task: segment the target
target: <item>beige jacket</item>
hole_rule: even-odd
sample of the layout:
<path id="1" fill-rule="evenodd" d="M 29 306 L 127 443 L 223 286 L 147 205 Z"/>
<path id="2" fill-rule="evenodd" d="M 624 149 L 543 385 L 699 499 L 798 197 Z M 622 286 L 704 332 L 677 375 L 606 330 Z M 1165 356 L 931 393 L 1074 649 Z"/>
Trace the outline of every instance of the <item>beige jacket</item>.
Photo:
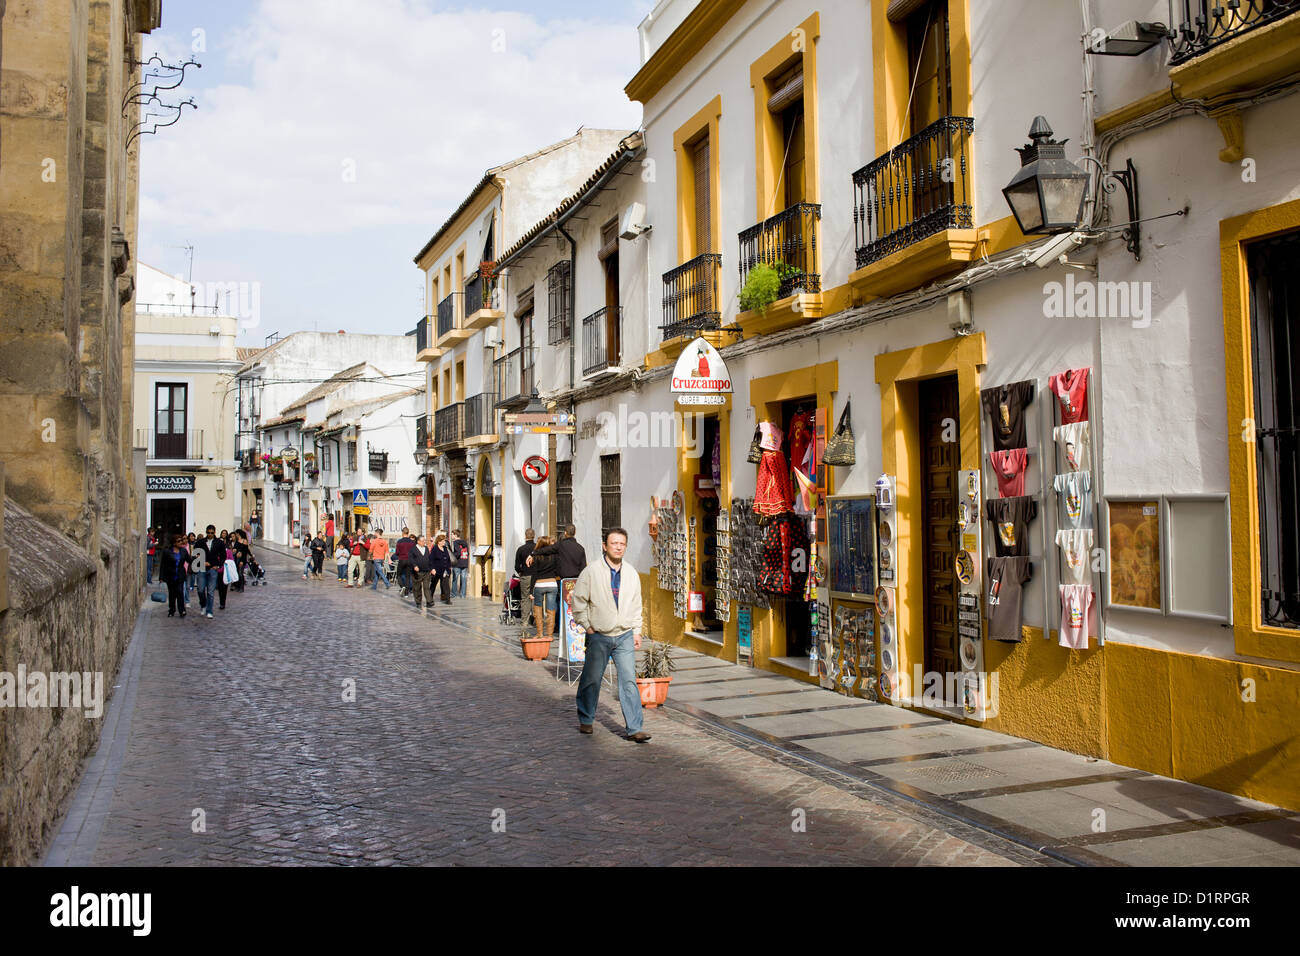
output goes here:
<path id="1" fill-rule="evenodd" d="M 610 568 L 603 555 L 600 559 L 588 565 L 579 576 L 572 592 L 571 605 L 575 622 L 585 629 L 590 628 L 599 633 L 615 637 L 629 631 L 640 634 L 642 630 L 642 601 L 639 575 L 627 561 L 622 562 L 619 599 L 616 606 L 610 582 Z"/>

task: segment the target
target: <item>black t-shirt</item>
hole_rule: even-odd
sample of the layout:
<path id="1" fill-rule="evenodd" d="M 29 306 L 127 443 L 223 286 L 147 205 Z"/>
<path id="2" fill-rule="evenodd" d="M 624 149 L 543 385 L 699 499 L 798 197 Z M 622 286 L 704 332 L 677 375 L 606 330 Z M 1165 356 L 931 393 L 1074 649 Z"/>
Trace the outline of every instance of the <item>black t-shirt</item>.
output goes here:
<path id="1" fill-rule="evenodd" d="M 1029 557 L 1018 556 L 1014 557 L 993 557 L 987 559 L 986 592 L 986 613 L 989 639 L 1007 642 L 1019 642 L 1021 638 L 1021 621 L 1023 585 L 1031 579 L 1032 570 Z"/>
<path id="2" fill-rule="evenodd" d="M 1029 555 L 1028 525 L 1037 515 L 1037 502 L 1033 497 L 1021 496 L 1008 498 L 989 499 L 985 505 L 986 518 L 992 523 L 996 555 L 1001 556 Z"/>
<path id="3" fill-rule="evenodd" d="M 1027 447 L 1025 423 L 1025 408 L 1034 399 L 1035 383 L 1031 379 L 987 389 L 981 393 L 983 405 L 991 423 L 994 451 L 1004 451 Z"/>

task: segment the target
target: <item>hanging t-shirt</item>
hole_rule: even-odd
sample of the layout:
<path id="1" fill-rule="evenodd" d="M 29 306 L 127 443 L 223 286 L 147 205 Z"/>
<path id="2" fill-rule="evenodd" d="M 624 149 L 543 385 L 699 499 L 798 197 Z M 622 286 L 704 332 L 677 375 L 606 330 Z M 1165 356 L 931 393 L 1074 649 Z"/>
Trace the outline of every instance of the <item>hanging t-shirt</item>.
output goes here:
<path id="1" fill-rule="evenodd" d="M 1057 399 L 1061 412 L 1062 423 L 1074 423 L 1089 420 L 1087 391 L 1089 372 L 1088 368 L 1068 370 L 1049 377 L 1049 387 Z"/>
<path id="2" fill-rule="evenodd" d="M 1021 638 L 1021 612 L 1024 584 L 1030 580 L 1032 573 L 1029 557 L 994 557 L 987 559 L 987 572 L 986 615 L 989 639 L 1008 642 L 1019 642 Z"/>
<path id="3" fill-rule="evenodd" d="M 1091 554 L 1095 535 L 1091 528 L 1084 529 L 1062 529 L 1057 531 L 1056 542 L 1062 551 L 1063 567 L 1061 580 L 1065 583 L 1081 585 L 1091 583 Z"/>
<path id="4" fill-rule="evenodd" d="M 1054 488 L 1061 501 L 1065 518 L 1064 524 L 1072 528 L 1092 528 L 1092 507 L 1091 476 L 1089 471 L 1078 471 L 1059 474 L 1054 479 Z"/>
<path id="5" fill-rule="evenodd" d="M 1093 611 L 1094 595 L 1091 586 L 1086 585 L 1064 584 L 1059 587 L 1062 607 L 1062 618 L 1059 633 L 1059 644 L 1064 647 L 1075 649 L 1087 649 L 1089 626 Z"/>
<path id="6" fill-rule="evenodd" d="M 1057 426 L 1054 430 L 1054 437 L 1067 471 L 1088 471 L 1091 467 L 1090 444 L 1090 422 L 1085 421 Z"/>
<path id="7" fill-rule="evenodd" d="M 1032 497 L 1020 496 L 1019 497 L 990 499 L 985 504 L 985 515 L 993 525 L 995 548 L 995 553 L 999 556 L 1029 555 L 1028 523 L 1036 517 L 1037 503 Z"/>
<path id="8" fill-rule="evenodd" d="M 981 393 L 983 405 L 991 423 L 994 450 L 1007 450 L 1026 447 L 1025 408 L 1034 398 L 1035 382 L 1027 380 L 986 389 Z"/>
<path id="9" fill-rule="evenodd" d="M 990 454 L 1000 497 L 1016 497 L 1024 495 L 1025 475 L 1027 467 L 1027 449 L 1020 448 L 1004 451 L 995 451 Z"/>

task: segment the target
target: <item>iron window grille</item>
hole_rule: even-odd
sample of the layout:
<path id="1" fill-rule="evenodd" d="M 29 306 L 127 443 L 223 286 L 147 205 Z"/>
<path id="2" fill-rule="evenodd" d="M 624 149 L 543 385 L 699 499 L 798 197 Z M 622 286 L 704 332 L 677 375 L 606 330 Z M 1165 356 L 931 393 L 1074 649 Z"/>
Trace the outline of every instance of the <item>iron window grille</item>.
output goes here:
<path id="1" fill-rule="evenodd" d="M 1256 454 L 1262 619 L 1266 625 L 1300 629 L 1300 231 L 1251 244 L 1247 250 L 1252 335 Z"/>
<path id="2" fill-rule="evenodd" d="M 573 523 L 572 482 L 572 460 L 556 461 L 556 529 L 551 529 L 553 533 L 569 524 Z"/>
<path id="3" fill-rule="evenodd" d="M 572 333 L 571 320 L 572 288 L 570 262 L 565 259 L 554 265 L 548 272 L 547 279 L 548 303 L 548 344 L 555 344 L 567 340 Z"/>
<path id="4" fill-rule="evenodd" d="M 722 256 L 716 253 L 704 253 L 663 274 L 662 316 L 664 321 L 661 327 L 663 340 L 667 341 L 693 332 L 720 328 L 721 306 L 718 285 L 718 279 Z"/>
<path id="5" fill-rule="evenodd" d="M 602 542 L 608 529 L 622 526 L 621 513 L 621 456 L 617 454 L 600 456 L 601 506 Z"/>

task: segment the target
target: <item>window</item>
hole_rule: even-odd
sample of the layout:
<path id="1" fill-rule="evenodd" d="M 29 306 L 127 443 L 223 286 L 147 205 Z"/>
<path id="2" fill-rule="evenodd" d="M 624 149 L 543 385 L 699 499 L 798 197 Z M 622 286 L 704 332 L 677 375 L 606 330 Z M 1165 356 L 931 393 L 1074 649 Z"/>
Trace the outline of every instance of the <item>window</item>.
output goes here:
<path id="1" fill-rule="evenodd" d="M 1300 629 L 1300 497 L 1300 375 L 1300 231 L 1250 244 L 1246 249 L 1250 296 L 1250 314 L 1253 344 L 1256 458 L 1260 558 L 1261 618 L 1265 625 Z"/>
<path id="2" fill-rule="evenodd" d="M 548 272 L 547 280 L 548 292 L 548 344 L 555 344 L 567 340 L 571 334 L 571 316 L 572 296 L 570 262 L 566 259 L 555 264 Z"/>
<path id="3" fill-rule="evenodd" d="M 502 496 L 498 495 L 493 497 L 494 529 L 494 544 L 499 547 L 503 545 L 503 517 Z"/>
<path id="4" fill-rule="evenodd" d="M 331 457 L 331 443 L 328 441 L 322 444 L 320 454 L 322 475 L 323 473 L 327 478 L 332 468 Z"/>
<path id="5" fill-rule="evenodd" d="M 155 439 L 153 453 L 153 458 L 185 459 L 187 450 L 187 388 L 186 384 L 158 383 L 155 387 Z"/>
<path id="6" fill-rule="evenodd" d="M 719 202 L 721 188 L 718 149 L 718 134 L 721 110 L 721 97 L 715 97 L 673 133 L 677 197 L 677 254 L 679 264 L 688 262 L 703 254 L 719 252 L 718 219 L 714 214 Z"/>
<path id="7" fill-rule="evenodd" d="M 691 161 L 694 196 L 693 242 L 695 250 L 712 251 L 710 168 L 710 140 L 707 132 L 688 147 L 691 155 Z"/>
<path id="8" fill-rule="evenodd" d="M 556 529 L 550 529 L 553 535 L 559 529 L 573 522 L 572 493 L 572 460 L 556 462 L 556 482 L 555 486 L 556 500 Z"/>
<path id="9" fill-rule="evenodd" d="M 357 458 L 357 443 L 354 439 L 345 442 L 348 448 L 348 467 L 350 472 L 354 472 L 358 469 Z"/>
<path id="10" fill-rule="evenodd" d="M 602 541 L 608 529 L 622 526 L 621 511 L 621 469 L 620 454 L 600 456 L 600 478 Z"/>

